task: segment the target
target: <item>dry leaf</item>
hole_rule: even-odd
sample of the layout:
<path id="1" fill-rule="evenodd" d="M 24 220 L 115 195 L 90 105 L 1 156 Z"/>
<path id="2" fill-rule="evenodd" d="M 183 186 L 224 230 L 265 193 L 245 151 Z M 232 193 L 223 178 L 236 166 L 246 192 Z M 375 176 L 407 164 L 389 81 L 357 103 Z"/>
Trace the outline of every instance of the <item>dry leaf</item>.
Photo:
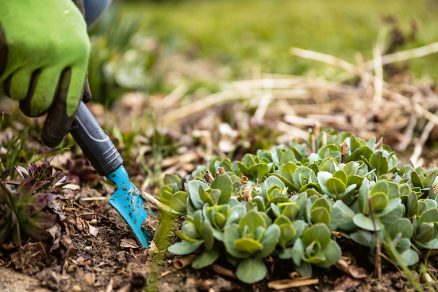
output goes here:
<path id="1" fill-rule="evenodd" d="M 97 228 L 93 226 L 87 222 L 89 229 L 89 233 L 94 236 L 97 236 L 98 232 L 98 228 Z"/>
<path id="2" fill-rule="evenodd" d="M 71 184 L 67 184 L 62 187 L 63 189 L 67 189 L 75 191 L 75 190 L 79 190 L 80 188 L 80 186 L 79 185 L 70 183 Z"/>
<path id="3" fill-rule="evenodd" d="M 352 265 L 354 266 L 350 266 L 349 271 L 351 276 L 356 279 L 362 279 L 367 277 L 367 273 L 366 273 L 365 269 L 364 269 L 360 267 L 356 266 Z"/>
<path id="4" fill-rule="evenodd" d="M 93 285 L 95 281 L 95 275 L 92 273 L 88 273 L 84 275 L 84 281 L 89 285 Z"/>
<path id="5" fill-rule="evenodd" d="M 127 238 L 123 238 L 121 241 L 120 246 L 123 248 L 131 248 L 136 249 L 140 247 L 135 240 Z"/>
<path id="6" fill-rule="evenodd" d="M 51 247 L 50 250 L 51 251 L 55 250 L 59 248 L 59 244 L 61 237 L 61 228 L 59 224 L 56 224 L 54 225 L 48 229 L 45 230 L 52 236 L 53 242 Z"/>
<path id="7" fill-rule="evenodd" d="M 358 266 L 349 264 L 350 261 L 351 263 L 351 259 L 344 257 L 343 257 L 337 261 L 336 266 L 338 269 L 351 276 L 356 279 L 362 279 L 367 277 L 367 275 L 366 270 Z"/>
<path id="8" fill-rule="evenodd" d="M 335 285 L 334 290 L 337 291 L 345 291 L 350 290 L 355 288 L 361 284 L 361 281 L 357 279 L 353 279 L 353 278 L 347 276 L 343 276 L 343 277 L 337 279 L 334 284 Z"/>

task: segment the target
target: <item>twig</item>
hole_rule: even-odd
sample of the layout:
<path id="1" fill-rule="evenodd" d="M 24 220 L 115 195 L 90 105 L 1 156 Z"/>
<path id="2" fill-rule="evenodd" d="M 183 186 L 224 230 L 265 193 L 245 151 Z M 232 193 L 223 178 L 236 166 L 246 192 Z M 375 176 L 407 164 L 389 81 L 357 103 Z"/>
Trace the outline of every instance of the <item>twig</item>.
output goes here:
<path id="1" fill-rule="evenodd" d="M 107 197 L 99 196 L 101 197 L 94 197 L 80 198 L 81 201 L 96 201 L 103 200 L 107 200 Z"/>
<path id="2" fill-rule="evenodd" d="M 195 259 L 196 257 L 197 256 L 193 254 L 181 258 L 175 259 L 173 262 L 173 266 L 177 269 L 179 270 L 184 268 L 191 264 Z"/>
<path id="3" fill-rule="evenodd" d="M 438 53 L 438 42 L 435 42 L 424 46 L 413 49 L 407 50 L 386 55 L 385 54 L 382 58 L 382 64 L 385 65 L 393 63 L 405 61 L 416 58 L 419 58 L 436 53 Z M 367 67 L 372 69 L 373 65 L 373 60 L 371 60 L 367 62 Z"/>
<path id="4" fill-rule="evenodd" d="M 284 118 L 286 122 L 295 125 L 299 125 L 311 127 L 316 123 L 319 122 L 315 119 L 314 119 L 306 117 L 302 117 L 296 116 L 288 115 Z"/>
<path id="5" fill-rule="evenodd" d="M 206 111 L 208 109 L 221 104 L 225 104 L 232 101 L 236 101 L 254 98 L 254 93 L 252 88 L 245 88 L 239 89 L 233 88 L 217 93 L 213 94 L 204 98 L 191 103 L 166 113 L 166 115 L 164 118 L 164 124 L 170 124 L 177 121 L 188 117 L 198 113 Z M 293 99 L 302 98 L 306 92 L 300 89 L 296 89 L 292 91 L 290 89 L 288 94 L 283 96 L 279 95 L 274 96 L 273 99 Z"/>
<path id="6" fill-rule="evenodd" d="M 146 192 L 141 192 L 141 196 L 144 200 L 149 202 L 153 204 L 159 209 L 172 215 L 180 216 L 183 215 L 182 213 L 178 212 L 166 205 L 162 203 L 153 196 L 149 194 Z"/>
<path id="7" fill-rule="evenodd" d="M 355 73 L 356 71 L 356 67 L 352 64 L 346 61 L 328 54 L 326 54 L 314 51 L 312 51 L 294 47 L 290 49 L 290 54 L 298 56 L 302 58 L 314 60 L 331 65 L 341 68 L 346 71 L 350 73 Z"/>
<path id="8" fill-rule="evenodd" d="M 236 279 L 234 272 L 219 265 L 215 264 L 213 264 L 212 267 L 213 271 L 220 275 L 225 276 L 229 278 Z"/>
<path id="9" fill-rule="evenodd" d="M 287 124 L 283 122 L 279 122 L 277 125 L 277 129 L 291 135 L 292 136 L 304 140 L 308 138 L 308 132 L 305 131 L 297 127 Z"/>
<path id="10" fill-rule="evenodd" d="M 268 93 L 266 94 L 264 94 L 260 99 L 260 101 L 256 111 L 254 114 L 253 118 L 256 123 L 262 123 L 265 115 L 270 104 L 272 99 L 272 95 Z"/>
<path id="11" fill-rule="evenodd" d="M 419 157 L 420 158 L 422 153 L 423 147 L 427 141 L 433 129 L 436 125 L 434 122 L 429 120 L 429 121 L 424 128 L 420 137 L 420 139 L 418 139 L 413 152 L 410 159 L 412 163 L 416 166 L 420 166 L 421 165 L 420 161 Z"/>
<path id="12" fill-rule="evenodd" d="M 413 135 L 414 134 L 414 130 L 417 123 L 417 117 L 416 119 L 415 115 L 411 115 L 410 120 L 409 118 L 409 123 L 406 129 L 405 130 L 403 137 L 399 143 L 398 146 L 399 151 L 405 151 L 410 144 L 411 144 Z"/>
<path id="13" fill-rule="evenodd" d="M 429 111 L 419 104 L 417 103 L 414 104 L 414 109 L 416 113 L 425 118 L 436 125 L 438 125 L 438 112 L 437 112 L 434 114 Z"/>
<path id="14" fill-rule="evenodd" d="M 162 106 L 166 108 L 168 108 L 174 105 L 175 104 L 182 98 L 186 95 L 189 89 L 189 86 L 185 83 L 181 83 L 180 85 L 176 87 L 173 91 L 162 100 Z"/>
<path id="15" fill-rule="evenodd" d="M 374 82 L 373 113 L 375 115 L 380 112 L 380 106 L 382 101 L 383 91 L 383 71 L 382 60 L 383 40 L 382 34 L 380 33 L 377 43 L 373 50 L 373 56 L 374 78 Z"/>
<path id="16" fill-rule="evenodd" d="M 297 278 L 293 279 L 288 279 L 282 280 L 272 281 L 268 283 L 268 287 L 275 290 L 282 290 L 287 289 L 312 285 L 315 285 L 319 283 L 319 279 L 300 278 Z"/>

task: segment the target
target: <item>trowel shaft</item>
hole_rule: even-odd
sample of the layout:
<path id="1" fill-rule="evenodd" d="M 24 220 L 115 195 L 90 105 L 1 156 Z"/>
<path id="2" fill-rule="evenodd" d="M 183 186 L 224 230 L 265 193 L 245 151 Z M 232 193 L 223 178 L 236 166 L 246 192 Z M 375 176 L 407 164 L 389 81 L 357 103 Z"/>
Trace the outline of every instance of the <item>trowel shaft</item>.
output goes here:
<path id="1" fill-rule="evenodd" d="M 105 133 L 97 122 L 94 117 L 85 104 L 81 102 L 78 108 L 77 113 L 70 132 L 90 162 L 100 175 L 105 176 L 113 172 L 122 165 L 123 161 L 121 156 L 110 139 Z"/>
<path id="2" fill-rule="evenodd" d="M 144 247 L 148 247 L 148 237 L 142 229 L 142 223 L 148 218 L 148 213 L 143 206 L 143 200 L 139 191 L 130 181 L 127 173 L 123 166 L 123 159 L 112 142 L 99 125 L 85 104 L 81 101 L 70 132 L 90 162 L 100 175 L 105 176 L 117 186 L 109 201 L 110 205 L 115 208 L 128 224 L 133 231 L 137 239 Z"/>

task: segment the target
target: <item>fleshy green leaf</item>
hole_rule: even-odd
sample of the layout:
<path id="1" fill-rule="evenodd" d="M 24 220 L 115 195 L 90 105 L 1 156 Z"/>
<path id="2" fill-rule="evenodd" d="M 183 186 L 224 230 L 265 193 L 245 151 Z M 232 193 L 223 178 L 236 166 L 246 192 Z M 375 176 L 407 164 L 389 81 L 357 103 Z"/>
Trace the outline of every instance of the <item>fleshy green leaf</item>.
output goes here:
<path id="1" fill-rule="evenodd" d="M 260 257 L 265 257 L 271 254 L 274 250 L 279 240 L 281 232 L 279 226 L 275 224 L 271 224 L 266 231 L 262 240 L 262 244 L 263 248 L 258 255 Z"/>
<path id="2" fill-rule="evenodd" d="M 375 153 L 370 157 L 369 162 L 372 168 L 374 168 L 378 177 L 379 176 L 386 174 L 388 171 L 389 170 L 387 158 L 383 157 L 382 151 L 381 153 L 380 151 Z"/>
<path id="3" fill-rule="evenodd" d="M 311 277 L 312 275 L 312 268 L 311 264 L 304 262 L 303 261 L 300 265 L 295 268 L 298 273 L 303 277 Z"/>
<path id="4" fill-rule="evenodd" d="M 333 205 L 331 209 L 331 220 L 330 225 L 333 224 L 333 230 L 334 228 L 338 228 L 341 230 L 345 231 L 349 231 L 355 228 L 356 227 L 352 219 L 355 215 L 354 211 L 349 208 L 346 204 L 339 200 L 333 204 Z"/>
<path id="5" fill-rule="evenodd" d="M 195 243 L 191 243 L 186 241 L 182 241 L 169 246 L 168 251 L 176 255 L 187 255 L 193 252 L 199 247 L 202 245 L 203 241 L 199 241 Z"/>
<path id="6" fill-rule="evenodd" d="M 239 228 L 237 224 L 231 224 L 227 226 L 226 226 L 224 230 L 224 244 L 228 253 L 234 257 L 239 258 L 244 258 L 248 257 L 248 254 L 240 251 L 235 248 L 235 241 L 239 239 L 240 235 Z"/>
<path id="7" fill-rule="evenodd" d="M 311 213 L 312 222 L 316 223 L 320 223 L 329 224 L 330 220 L 330 214 L 327 208 L 319 207 L 315 207 L 317 208 L 312 208 Z"/>
<path id="8" fill-rule="evenodd" d="M 255 210 L 253 209 L 241 218 L 239 224 L 241 229 L 245 228 L 244 227 L 244 226 L 248 226 L 249 230 L 254 233 L 259 226 L 263 227 L 267 227 L 265 221 L 261 215 Z"/>
<path id="9" fill-rule="evenodd" d="M 346 190 L 346 186 L 345 185 L 340 179 L 333 177 L 334 178 L 329 178 L 326 182 L 326 186 L 329 192 L 329 193 L 333 194 L 337 196 L 341 194 Z"/>
<path id="10" fill-rule="evenodd" d="M 243 238 L 242 238 L 235 240 L 234 244 L 236 249 L 239 251 L 244 252 L 251 254 L 252 254 L 260 250 L 262 250 L 263 246 L 262 243 L 261 243 L 255 239 L 245 237 Z"/>
<path id="11" fill-rule="evenodd" d="M 201 181 L 197 180 L 192 180 L 187 183 L 187 188 L 191 202 L 196 209 L 201 209 L 204 203 L 203 202 L 200 197 L 200 193 L 199 192 L 200 188 L 204 189 L 205 191 L 208 187 L 208 185 Z"/>
<path id="12" fill-rule="evenodd" d="M 350 234 L 350 238 L 356 242 L 357 243 L 367 247 L 371 247 L 373 240 L 373 236 L 374 236 L 371 232 L 363 230 L 357 230 L 359 231 Z"/>
<path id="13" fill-rule="evenodd" d="M 306 246 L 310 245 L 314 241 L 318 242 L 321 246 L 323 249 L 327 245 L 330 240 L 330 231 L 326 225 L 322 223 L 312 225 L 304 230 L 302 235 L 302 239 L 304 246 Z"/>
<path id="14" fill-rule="evenodd" d="M 326 259 L 323 263 L 317 265 L 322 267 L 327 268 L 333 265 L 341 258 L 342 254 L 341 248 L 339 246 L 334 240 L 330 240 L 327 246 L 323 251 L 324 255 Z"/>
<path id="15" fill-rule="evenodd" d="M 207 220 L 206 219 L 203 223 L 203 231 L 204 244 L 207 250 L 213 248 L 214 241 L 213 230 L 213 229 L 209 221 Z"/>
<path id="16" fill-rule="evenodd" d="M 169 202 L 169 206 L 174 210 L 181 213 L 186 213 L 187 203 L 188 194 L 186 192 L 182 191 L 179 191 L 174 194 Z"/>
<path id="17" fill-rule="evenodd" d="M 372 193 L 370 200 L 373 207 L 373 211 L 375 212 L 379 212 L 381 211 L 387 206 L 388 202 L 388 198 L 386 194 L 382 192 L 378 192 L 376 193 Z"/>
<path id="18" fill-rule="evenodd" d="M 410 218 L 418 214 L 418 200 L 416 195 L 414 192 L 410 192 L 407 201 L 408 217 Z"/>
<path id="19" fill-rule="evenodd" d="M 392 224 L 388 226 L 387 231 L 391 238 L 395 238 L 400 233 L 402 238 L 411 238 L 414 232 L 412 224 L 409 219 L 405 218 L 400 218 L 392 223 Z"/>
<path id="20" fill-rule="evenodd" d="M 193 261 L 192 266 L 195 269 L 200 269 L 208 266 L 214 263 L 219 257 L 220 253 L 215 249 L 211 249 L 209 250 L 205 250 Z"/>
<path id="21" fill-rule="evenodd" d="M 420 224 L 424 222 L 438 222 L 438 209 L 427 209 L 418 219 L 418 224 Z"/>
<path id="22" fill-rule="evenodd" d="M 411 266 L 415 264 L 419 261 L 419 256 L 417 252 L 415 250 L 411 249 L 407 249 L 407 250 L 399 254 L 407 266 Z"/>
<path id="23" fill-rule="evenodd" d="M 417 187 L 423 188 L 424 186 L 422 181 L 417 172 L 413 171 L 411 173 L 411 180 L 413 185 Z"/>
<path id="24" fill-rule="evenodd" d="M 213 180 L 210 187 L 213 189 L 218 189 L 222 192 L 221 193 L 220 199 L 218 203 L 221 204 L 225 204 L 231 198 L 232 192 L 232 182 L 230 176 L 227 174 L 222 174 Z"/>
<path id="25" fill-rule="evenodd" d="M 333 173 L 333 177 L 336 178 L 340 179 L 344 184 L 347 184 L 348 178 L 348 177 L 345 171 L 343 170 L 339 170 Z"/>
<path id="26" fill-rule="evenodd" d="M 297 239 L 295 242 L 291 252 L 292 252 L 292 259 L 295 265 L 298 266 L 300 265 L 302 260 L 304 256 L 304 246 L 301 239 Z"/>
<path id="27" fill-rule="evenodd" d="M 241 261 L 236 271 L 236 275 L 238 279 L 245 283 L 250 284 L 257 282 L 265 278 L 267 271 L 266 265 L 261 258 L 249 258 Z"/>
<path id="28" fill-rule="evenodd" d="M 363 229 L 371 231 L 377 231 L 381 230 L 385 227 L 384 226 L 376 217 L 374 221 L 373 222 L 372 218 L 366 216 L 361 213 L 357 214 L 353 217 L 353 221 L 356 225 L 357 226 Z"/>

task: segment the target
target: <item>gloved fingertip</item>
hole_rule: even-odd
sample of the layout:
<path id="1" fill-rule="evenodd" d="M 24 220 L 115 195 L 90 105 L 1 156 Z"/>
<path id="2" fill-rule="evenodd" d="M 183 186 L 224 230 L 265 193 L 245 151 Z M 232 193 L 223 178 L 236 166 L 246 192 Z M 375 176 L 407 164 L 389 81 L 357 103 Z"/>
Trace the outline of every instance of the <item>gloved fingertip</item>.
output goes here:
<path id="1" fill-rule="evenodd" d="M 43 129 L 41 133 L 41 137 L 42 141 L 46 146 L 53 147 L 57 146 L 69 132 L 73 119 L 69 118 L 65 115 L 65 108 L 64 112 L 58 108 L 52 107 L 49 111 L 46 119 L 44 123 Z"/>
<path id="2" fill-rule="evenodd" d="M 44 145 L 48 146 L 49 147 L 56 147 L 62 141 L 63 137 L 64 136 L 60 136 L 54 135 L 50 132 L 51 131 L 45 130 L 46 126 L 41 133 L 41 139 Z"/>
<path id="3" fill-rule="evenodd" d="M 82 100 L 86 103 L 92 100 L 92 96 L 91 91 L 89 85 L 88 78 L 87 78 L 84 84 L 82 99 Z"/>

